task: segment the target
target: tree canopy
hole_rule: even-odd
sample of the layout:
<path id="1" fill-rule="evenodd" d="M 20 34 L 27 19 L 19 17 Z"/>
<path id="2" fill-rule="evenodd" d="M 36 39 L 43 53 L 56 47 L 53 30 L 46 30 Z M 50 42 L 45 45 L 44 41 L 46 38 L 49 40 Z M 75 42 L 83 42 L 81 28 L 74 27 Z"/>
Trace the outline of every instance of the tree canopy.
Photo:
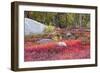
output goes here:
<path id="1" fill-rule="evenodd" d="M 46 25 L 57 26 L 55 27 L 66 28 L 73 28 L 74 26 L 74 28 L 78 27 L 82 27 L 89 28 L 90 26 L 90 14 L 76 13 L 66 13 L 52 12 L 41 12 L 37 11 L 39 12 L 35 11 L 25 11 L 25 15 L 24 13 L 25 17 L 30 18 L 37 21 L 42 23 Z"/>

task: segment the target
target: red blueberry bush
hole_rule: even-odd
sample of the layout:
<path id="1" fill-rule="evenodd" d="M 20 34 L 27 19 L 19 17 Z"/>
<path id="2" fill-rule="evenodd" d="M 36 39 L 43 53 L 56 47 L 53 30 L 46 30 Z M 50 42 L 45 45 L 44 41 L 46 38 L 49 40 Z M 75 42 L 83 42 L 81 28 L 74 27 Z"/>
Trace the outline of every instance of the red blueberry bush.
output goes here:
<path id="1" fill-rule="evenodd" d="M 64 46 L 57 46 L 57 42 L 53 42 L 42 44 L 33 44 L 33 42 L 25 42 L 25 50 L 24 48 L 25 52 L 24 55 L 25 61 L 39 61 L 54 60 L 58 60 L 73 59 L 85 59 L 90 58 L 90 44 L 89 43 L 85 44 L 82 44 L 82 42 L 79 38 L 79 41 L 78 39 L 76 40 L 64 40 L 61 42 L 65 42 L 67 46 L 66 47 Z"/>

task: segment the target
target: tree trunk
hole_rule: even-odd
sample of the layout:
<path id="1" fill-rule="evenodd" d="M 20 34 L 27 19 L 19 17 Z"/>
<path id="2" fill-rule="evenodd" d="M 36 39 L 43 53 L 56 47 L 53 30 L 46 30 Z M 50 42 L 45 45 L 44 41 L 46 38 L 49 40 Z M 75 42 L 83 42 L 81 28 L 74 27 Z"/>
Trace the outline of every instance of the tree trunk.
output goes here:
<path id="1" fill-rule="evenodd" d="M 80 13 L 79 17 L 80 27 L 82 27 L 82 15 Z"/>

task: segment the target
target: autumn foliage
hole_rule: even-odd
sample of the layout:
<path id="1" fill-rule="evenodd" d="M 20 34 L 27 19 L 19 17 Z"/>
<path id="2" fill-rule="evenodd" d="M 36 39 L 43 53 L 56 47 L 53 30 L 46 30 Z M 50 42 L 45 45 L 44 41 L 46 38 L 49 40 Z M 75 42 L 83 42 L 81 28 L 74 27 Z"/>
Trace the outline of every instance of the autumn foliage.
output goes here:
<path id="1" fill-rule="evenodd" d="M 80 40 L 66 40 L 62 41 L 65 42 L 67 46 L 66 47 L 62 46 L 58 46 L 57 43 L 57 42 L 48 43 L 44 44 L 39 44 L 35 45 L 34 46 L 32 42 L 27 42 L 27 45 L 25 45 L 25 61 L 37 61 L 52 60 L 57 60 L 72 59 L 83 59 L 90 58 L 90 44 L 88 43 L 84 44 L 83 45 L 81 40 Z"/>

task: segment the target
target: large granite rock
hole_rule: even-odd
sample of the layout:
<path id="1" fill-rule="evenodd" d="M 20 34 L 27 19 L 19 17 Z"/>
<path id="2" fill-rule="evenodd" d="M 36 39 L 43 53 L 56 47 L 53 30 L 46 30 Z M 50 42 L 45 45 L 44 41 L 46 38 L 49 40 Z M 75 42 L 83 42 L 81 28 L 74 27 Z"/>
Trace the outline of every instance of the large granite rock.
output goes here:
<path id="1" fill-rule="evenodd" d="M 24 22 L 25 28 L 25 32 L 24 30 L 26 36 L 27 35 L 38 34 L 42 34 L 43 33 L 46 26 L 46 25 L 43 24 L 34 20 L 27 18 L 25 18 L 25 24 Z"/>

